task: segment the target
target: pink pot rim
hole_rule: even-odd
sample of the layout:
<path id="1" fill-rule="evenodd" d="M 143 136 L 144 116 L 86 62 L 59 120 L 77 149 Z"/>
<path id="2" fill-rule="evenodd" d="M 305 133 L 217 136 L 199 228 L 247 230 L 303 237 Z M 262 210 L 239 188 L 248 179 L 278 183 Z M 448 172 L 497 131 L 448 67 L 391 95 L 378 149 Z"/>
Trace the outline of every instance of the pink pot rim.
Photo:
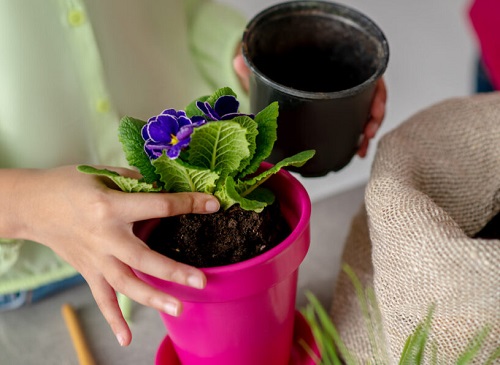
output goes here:
<path id="1" fill-rule="evenodd" d="M 281 208 L 292 229 L 288 237 L 281 242 L 277 246 L 258 256 L 238 263 L 223 266 L 204 268 L 199 268 L 207 277 L 207 286 L 201 291 L 193 288 L 151 276 L 135 270 L 134 271 L 138 277 L 160 290 L 168 292 L 186 302 L 211 302 L 226 301 L 256 294 L 273 286 L 290 277 L 293 272 L 297 271 L 308 250 L 310 241 L 309 235 L 310 227 L 311 204 L 308 193 L 301 183 L 290 173 L 281 169 L 277 174 L 273 175 L 266 183 L 276 194 L 281 203 Z M 147 237 L 147 232 L 154 228 L 154 222 L 159 220 L 145 221 L 142 234 L 137 235 L 142 238 Z M 267 169 L 273 165 L 264 162 L 260 168 Z M 286 197 L 293 197 L 293 202 L 286 201 Z"/>

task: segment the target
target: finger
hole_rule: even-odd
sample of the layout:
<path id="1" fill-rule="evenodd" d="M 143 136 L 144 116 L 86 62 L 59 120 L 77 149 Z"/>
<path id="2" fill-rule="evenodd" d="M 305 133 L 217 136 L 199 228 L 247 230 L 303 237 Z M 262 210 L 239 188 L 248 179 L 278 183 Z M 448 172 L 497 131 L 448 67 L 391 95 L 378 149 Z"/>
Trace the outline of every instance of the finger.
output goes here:
<path id="1" fill-rule="evenodd" d="M 91 280 L 87 280 L 93 296 L 101 312 L 111 328 L 116 337 L 117 340 L 121 346 L 127 346 L 130 344 L 132 337 L 130 329 L 121 312 L 114 289 L 105 281 L 103 277 L 101 277 Z"/>
<path id="2" fill-rule="evenodd" d="M 115 259 L 115 261 L 109 264 L 108 271 L 106 275 L 106 279 L 111 286 L 117 291 L 125 295 L 131 299 L 141 304 L 155 309 L 172 316 L 179 316 L 182 310 L 182 303 L 176 298 L 168 294 L 153 288 L 138 278 L 127 265 Z"/>
<path id="3" fill-rule="evenodd" d="M 371 139 L 374 138 L 380 126 L 380 123 L 378 123 L 373 119 L 375 118 L 371 118 L 368 122 L 364 129 L 363 138 L 360 144 L 358 149 L 357 154 L 359 157 L 363 158 L 366 156 L 369 145 Z"/>
<path id="4" fill-rule="evenodd" d="M 367 140 L 374 138 L 377 132 L 380 127 L 380 123 L 376 122 L 372 117 L 368 123 L 365 128 L 364 133 L 364 139 L 369 139 Z"/>
<path id="5" fill-rule="evenodd" d="M 380 78 L 377 82 L 377 88 L 379 88 L 379 92 L 378 93 L 383 103 L 386 103 L 387 99 L 387 89 L 384 78 Z"/>
<path id="6" fill-rule="evenodd" d="M 368 148 L 369 143 L 369 139 L 365 136 L 363 139 L 357 152 L 357 155 L 362 158 L 363 158 L 366 156 Z"/>
<path id="7" fill-rule="evenodd" d="M 158 218 L 191 213 L 212 213 L 218 211 L 220 207 L 219 201 L 212 195 L 200 193 L 159 193 L 155 194 L 149 193 L 124 193 L 117 191 L 110 193 L 116 195 L 114 203 L 117 210 L 120 214 L 122 218 L 129 222 L 134 222 L 154 218 Z"/>
<path id="8" fill-rule="evenodd" d="M 387 92 L 384 80 L 380 78 L 377 83 L 372 104 L 371 111 L 371 117 L 376 123 L 380 125 L 385 117 L 385 113 L 387 97 Z"/>
<path id="9" fill-rule="evenodd" d="M 374 138 L 381 125 L 383 120 L 385 116 L 385 105 L 387 97 L 387 93 L 384 80 L 380 78 L 377 83 L 371 108 L 370 113 L 371 113 L 370 118 L 366 125 L 364 129 L 364 137 L 363 141 L 360 145 L 360 149 L 358 151 L 358 155 L 363 158 L 366 153 L 370 139 Z"/>
<path id="10" fill-rule="evenodd" d="M 247 65 L 246 64 L 242 55 L 240 51 L 235 57 L 233 61 L 233 67 L 240 80 L 241 84 L 245 91 L 249 91 L 249 80 L 251 72 Z"/>
<path id="11" fill-rule="evenodd" d="M 119 251 L 115 253 L 115 257 L 123 263 L 134 269 L 149 275 L 168 281 L 192 287 L 198 289 L 203 289 L 206 285 L 206 275 L 200 270 L 191 266 L 178 262 L 150 249 L 138 238 L 132 235 L 132 238 L 123 239 L 123 243 Z"/>

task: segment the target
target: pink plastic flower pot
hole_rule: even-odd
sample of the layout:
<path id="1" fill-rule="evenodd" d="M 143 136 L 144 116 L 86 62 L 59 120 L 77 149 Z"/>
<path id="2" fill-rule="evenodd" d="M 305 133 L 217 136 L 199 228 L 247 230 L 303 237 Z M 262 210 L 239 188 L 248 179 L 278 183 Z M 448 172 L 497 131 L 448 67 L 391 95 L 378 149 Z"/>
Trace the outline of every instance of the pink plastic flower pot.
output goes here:
<path id="1" fill-rule="evenodd" d="M 274 191 L 280 203 L 282 212 L 292 229 L 291 234 L 277 246 L 261 255 L 240 263 L 224 266 L 203 269 L 207 277 L 207 287 L 203 290 L 198 290 L 162 280 L 136 271 L 137 276 L 149 284 L 178 298 L 183 302 L 183 313 L 177 318 L 160 312 L 173 346 L 182 365 L 288 365 L 292 349 L 298 269 L 308 250 L 310 242 L 310 223 L 311 205 L 307 192 L 300 182 L 286 171 L 281 171 L 266 182 L 266 186 Z M 146 242 L 157 221 L 137 222 L 135 229 L 137 235 Z M 269 168 L 270 164 L 264 163 L 262 168 Z"/>

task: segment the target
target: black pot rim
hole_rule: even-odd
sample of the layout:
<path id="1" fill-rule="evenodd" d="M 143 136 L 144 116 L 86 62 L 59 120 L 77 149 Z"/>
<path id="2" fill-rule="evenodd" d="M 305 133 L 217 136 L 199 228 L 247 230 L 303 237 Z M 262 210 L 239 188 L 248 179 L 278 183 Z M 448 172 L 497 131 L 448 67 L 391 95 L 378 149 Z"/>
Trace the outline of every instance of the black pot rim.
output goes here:
<path id="1" fill-rule="evenodd" d="M 389 46 L 385 35 L 378 25 L 371 19 L 359 11 L 351 7 L 341 4 L 333 2 L 320 0 L 294 0 L 280 3 L 265 9 L 252 18 L 245 28 L 242 39 L 242 54 L 247 65 L 256 77 L 262 82 L 271 86 L 282 93 L 299 97 L 306 99 L 331 99 L 348 97 L 357 94 L 377 81 L 384 73 L 387 67 L 389 59 Z M 338 17 L 345 18 L 348 22 L 355 24 L 378 40 L 383 54 L 376 71 L 367 79 L 362 83 L 351 88 L 339 91 L 329 92 L 313 92 L 300 90 L 277 83 L 269 78 L 261 72 L 250 59 L 248 47 L 248 40 L 251 30 L 257 25 L 268 17 L 290 8 L 305 9 L 321 9 L 338 12 Z"/>

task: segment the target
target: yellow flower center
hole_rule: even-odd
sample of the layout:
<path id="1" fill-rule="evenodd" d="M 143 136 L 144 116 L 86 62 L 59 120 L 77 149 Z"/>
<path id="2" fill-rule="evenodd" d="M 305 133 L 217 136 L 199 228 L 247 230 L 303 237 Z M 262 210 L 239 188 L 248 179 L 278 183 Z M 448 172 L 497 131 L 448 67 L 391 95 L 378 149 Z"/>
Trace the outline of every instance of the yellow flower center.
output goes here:
<path id="1" fill-rule="evenodd" d="M 176 145 L 179 141 L 177 137 L 175 135 L 171 134 L 171 142 L 170 142 L 172 146 Z"/>

